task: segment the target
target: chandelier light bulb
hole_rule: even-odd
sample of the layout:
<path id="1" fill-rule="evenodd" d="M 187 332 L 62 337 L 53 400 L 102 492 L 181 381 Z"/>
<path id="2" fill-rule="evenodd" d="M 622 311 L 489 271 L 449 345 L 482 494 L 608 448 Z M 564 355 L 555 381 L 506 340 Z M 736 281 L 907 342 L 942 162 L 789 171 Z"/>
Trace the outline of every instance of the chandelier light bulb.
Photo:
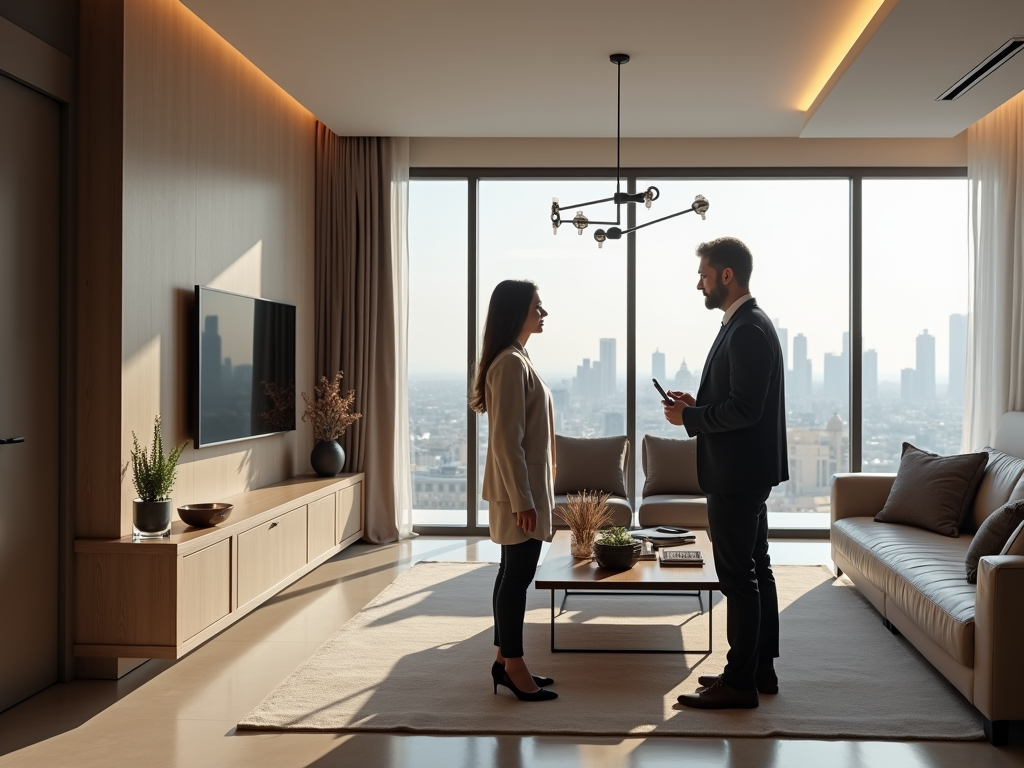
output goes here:
<path id="1" fill-rule="evenodd" d="M 709 207 L 709 201 L 702 195 L 697 195 L 692 206 L 695 213 L 699 214 L 702 220 L 707 220 L 705 215 Z"/>
<path id="2" fill-rule="evenodd" d="M 577 229 L 579 235 L 583 235 L 583 230 L 588 227 L 589 221 L 582 210 L 578 210 L 575 217 L 573 218 L 572 223 Z"/>

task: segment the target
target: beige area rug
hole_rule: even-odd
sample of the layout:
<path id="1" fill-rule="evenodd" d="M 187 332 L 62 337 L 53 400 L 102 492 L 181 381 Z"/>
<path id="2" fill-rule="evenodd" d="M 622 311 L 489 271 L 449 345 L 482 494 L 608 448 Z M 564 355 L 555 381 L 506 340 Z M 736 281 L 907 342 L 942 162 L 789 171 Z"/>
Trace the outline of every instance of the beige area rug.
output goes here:
<path id="1" fill-rule="evenodd" d="M 835 580 L 823 566 L 777 566 L 782 624 L 782 656 L 777 662 L 781 693 L 763 697 L 755 710 L 701 711 L 679 707 L 675 697 L 695 689 L 697 675 L 721 671 L 726 656 L 725 602 L 716 592 L 713 655 L 551 653 L 549 649 L 549 593 L 531 589 L 526 626 L 526 657 L 534 673 L 554 677 L 559 698 L 553 702 L 519 703 L 504 687 L 494 696 L 488 671 L 493 660 L 490 600 L 495 564 L 424 562 L 402 575 L 338 632 L 239 723 L 240 730 L 393 731 L 457 734 L 515 734 L 749 736 L 966 740 L 983 738 L 981 719 L 976 710 L 903 639 L 886 632 L 877 613 L 845 579 Z M 693 597 L 572 596 L 558 624 L 559 646 L 630 646 L 707 648 L 708 626 Z"/>

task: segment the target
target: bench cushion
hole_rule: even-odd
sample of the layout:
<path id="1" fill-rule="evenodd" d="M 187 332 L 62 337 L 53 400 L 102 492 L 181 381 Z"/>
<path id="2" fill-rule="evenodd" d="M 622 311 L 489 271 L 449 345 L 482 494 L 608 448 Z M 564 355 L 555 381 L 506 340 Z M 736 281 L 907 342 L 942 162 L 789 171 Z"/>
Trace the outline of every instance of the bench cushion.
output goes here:
<path id="1" fill-rule="evenodd" d="M 638 514 L 639 525 L 644 528 L 665 525 L 682 526 L 680 527 L 708 529 L 708 521 L 706 497 L 702 495 L 682 494 L 659 494 L 644 497 L 639 505 Z"/>
<path id="2" fill-rule="evenodd" d="M 972 537 L 950 538 L 913 527 L 875 522 L 872 518 L 860 517 L 835 521 L 832 528 L 833 545 L 921 630 L 961 664 L 974 667 L 974 629 L 976 586 L 967 582 L 964 575 L 964 562 Z"/>

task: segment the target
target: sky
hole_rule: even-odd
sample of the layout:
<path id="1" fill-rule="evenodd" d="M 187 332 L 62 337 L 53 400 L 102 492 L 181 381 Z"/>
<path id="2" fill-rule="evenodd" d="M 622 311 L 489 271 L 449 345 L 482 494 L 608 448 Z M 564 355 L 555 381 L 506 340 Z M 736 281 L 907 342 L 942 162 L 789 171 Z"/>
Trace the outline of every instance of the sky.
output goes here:
<path id="1" fill-rule="evenodd" d="M 692 212 L 637 232 L 637 372 L 648 376 L 655 348 L 665 353 L 669 377 L 684 359 L 691 368 L 700 368 L 720 325 L 721 312 L 706 310 L 696 286 L 696 245 L 723 235 L 740 237 L 754 253 L 751 293 L 792 339 L 799 333 L 805 334 L 816 380 L 822 377 L 823 354 L 842 352 L 842 336 L 849 326 L 849 179 L 761 180 L 690 179 L 638 181 L 640 189 L 653 182 L 662 194 L 649 211 L 638 205 L 638 224 L 688 208 L 698 193 L 711 202 L 705 222 Z M 626 354 L 626 239 L 596 247 L 593 224 L 580 237 L 569 223 L 553 236 L 549 218 L 552 196 L 569 205 L 611 195 L 615 180 L 557 180 L 497 180 L 480 182 L 478 286 L 481 326 L 492 287 L 505 278 L 529 278 L 538 283 L 545 308 L 550 312 L 544 333 L 529 341 L 530 355 L 550 384 L 572 376 L 583 358 L 598 359 L 600 338 L 617 338 L 619 376 L 624 378 Z M 963 179 L 881 180 L 864 181 L 864 348 L 878 351 L 880 380 L 898 381 L 900 368 L 914 367 L 915 338 L 924 328 L 936 337 L 936 371 L 940 382 L 946 377 L 949 314 L 967 312 L 968 250 L 967 182 Z M 412 180 L 410 197 L 410 377 L 461 378 L 467 367 L 466 181 Z M 583 208 L 591 220 L 615 218 L 614 205 Z"/>

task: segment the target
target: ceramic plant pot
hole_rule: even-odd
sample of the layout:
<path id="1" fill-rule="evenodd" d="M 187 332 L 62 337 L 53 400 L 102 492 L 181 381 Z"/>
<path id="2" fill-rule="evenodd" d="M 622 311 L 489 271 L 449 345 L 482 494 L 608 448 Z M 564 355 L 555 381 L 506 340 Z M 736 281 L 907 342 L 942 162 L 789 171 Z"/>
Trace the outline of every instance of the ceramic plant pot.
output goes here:
<path id="1" fill-rule="evenodd" d="M 638 541 L 630 545 L 609 545 L 597 543 L 593 545 L 594 557 L 599 567 L 611 570 L 620 571 L 630 569 L 638 560 L 642 551 L 642 543 Z"/>
<path id="2" fill-rule="evenodd" d="M 338 441 L 320 441 L 314 447 L 311 453 L 310 462 L 313 469 L 320 477 L 333 477 L 341 473 L 345 462 L 345 454 Z"/>

